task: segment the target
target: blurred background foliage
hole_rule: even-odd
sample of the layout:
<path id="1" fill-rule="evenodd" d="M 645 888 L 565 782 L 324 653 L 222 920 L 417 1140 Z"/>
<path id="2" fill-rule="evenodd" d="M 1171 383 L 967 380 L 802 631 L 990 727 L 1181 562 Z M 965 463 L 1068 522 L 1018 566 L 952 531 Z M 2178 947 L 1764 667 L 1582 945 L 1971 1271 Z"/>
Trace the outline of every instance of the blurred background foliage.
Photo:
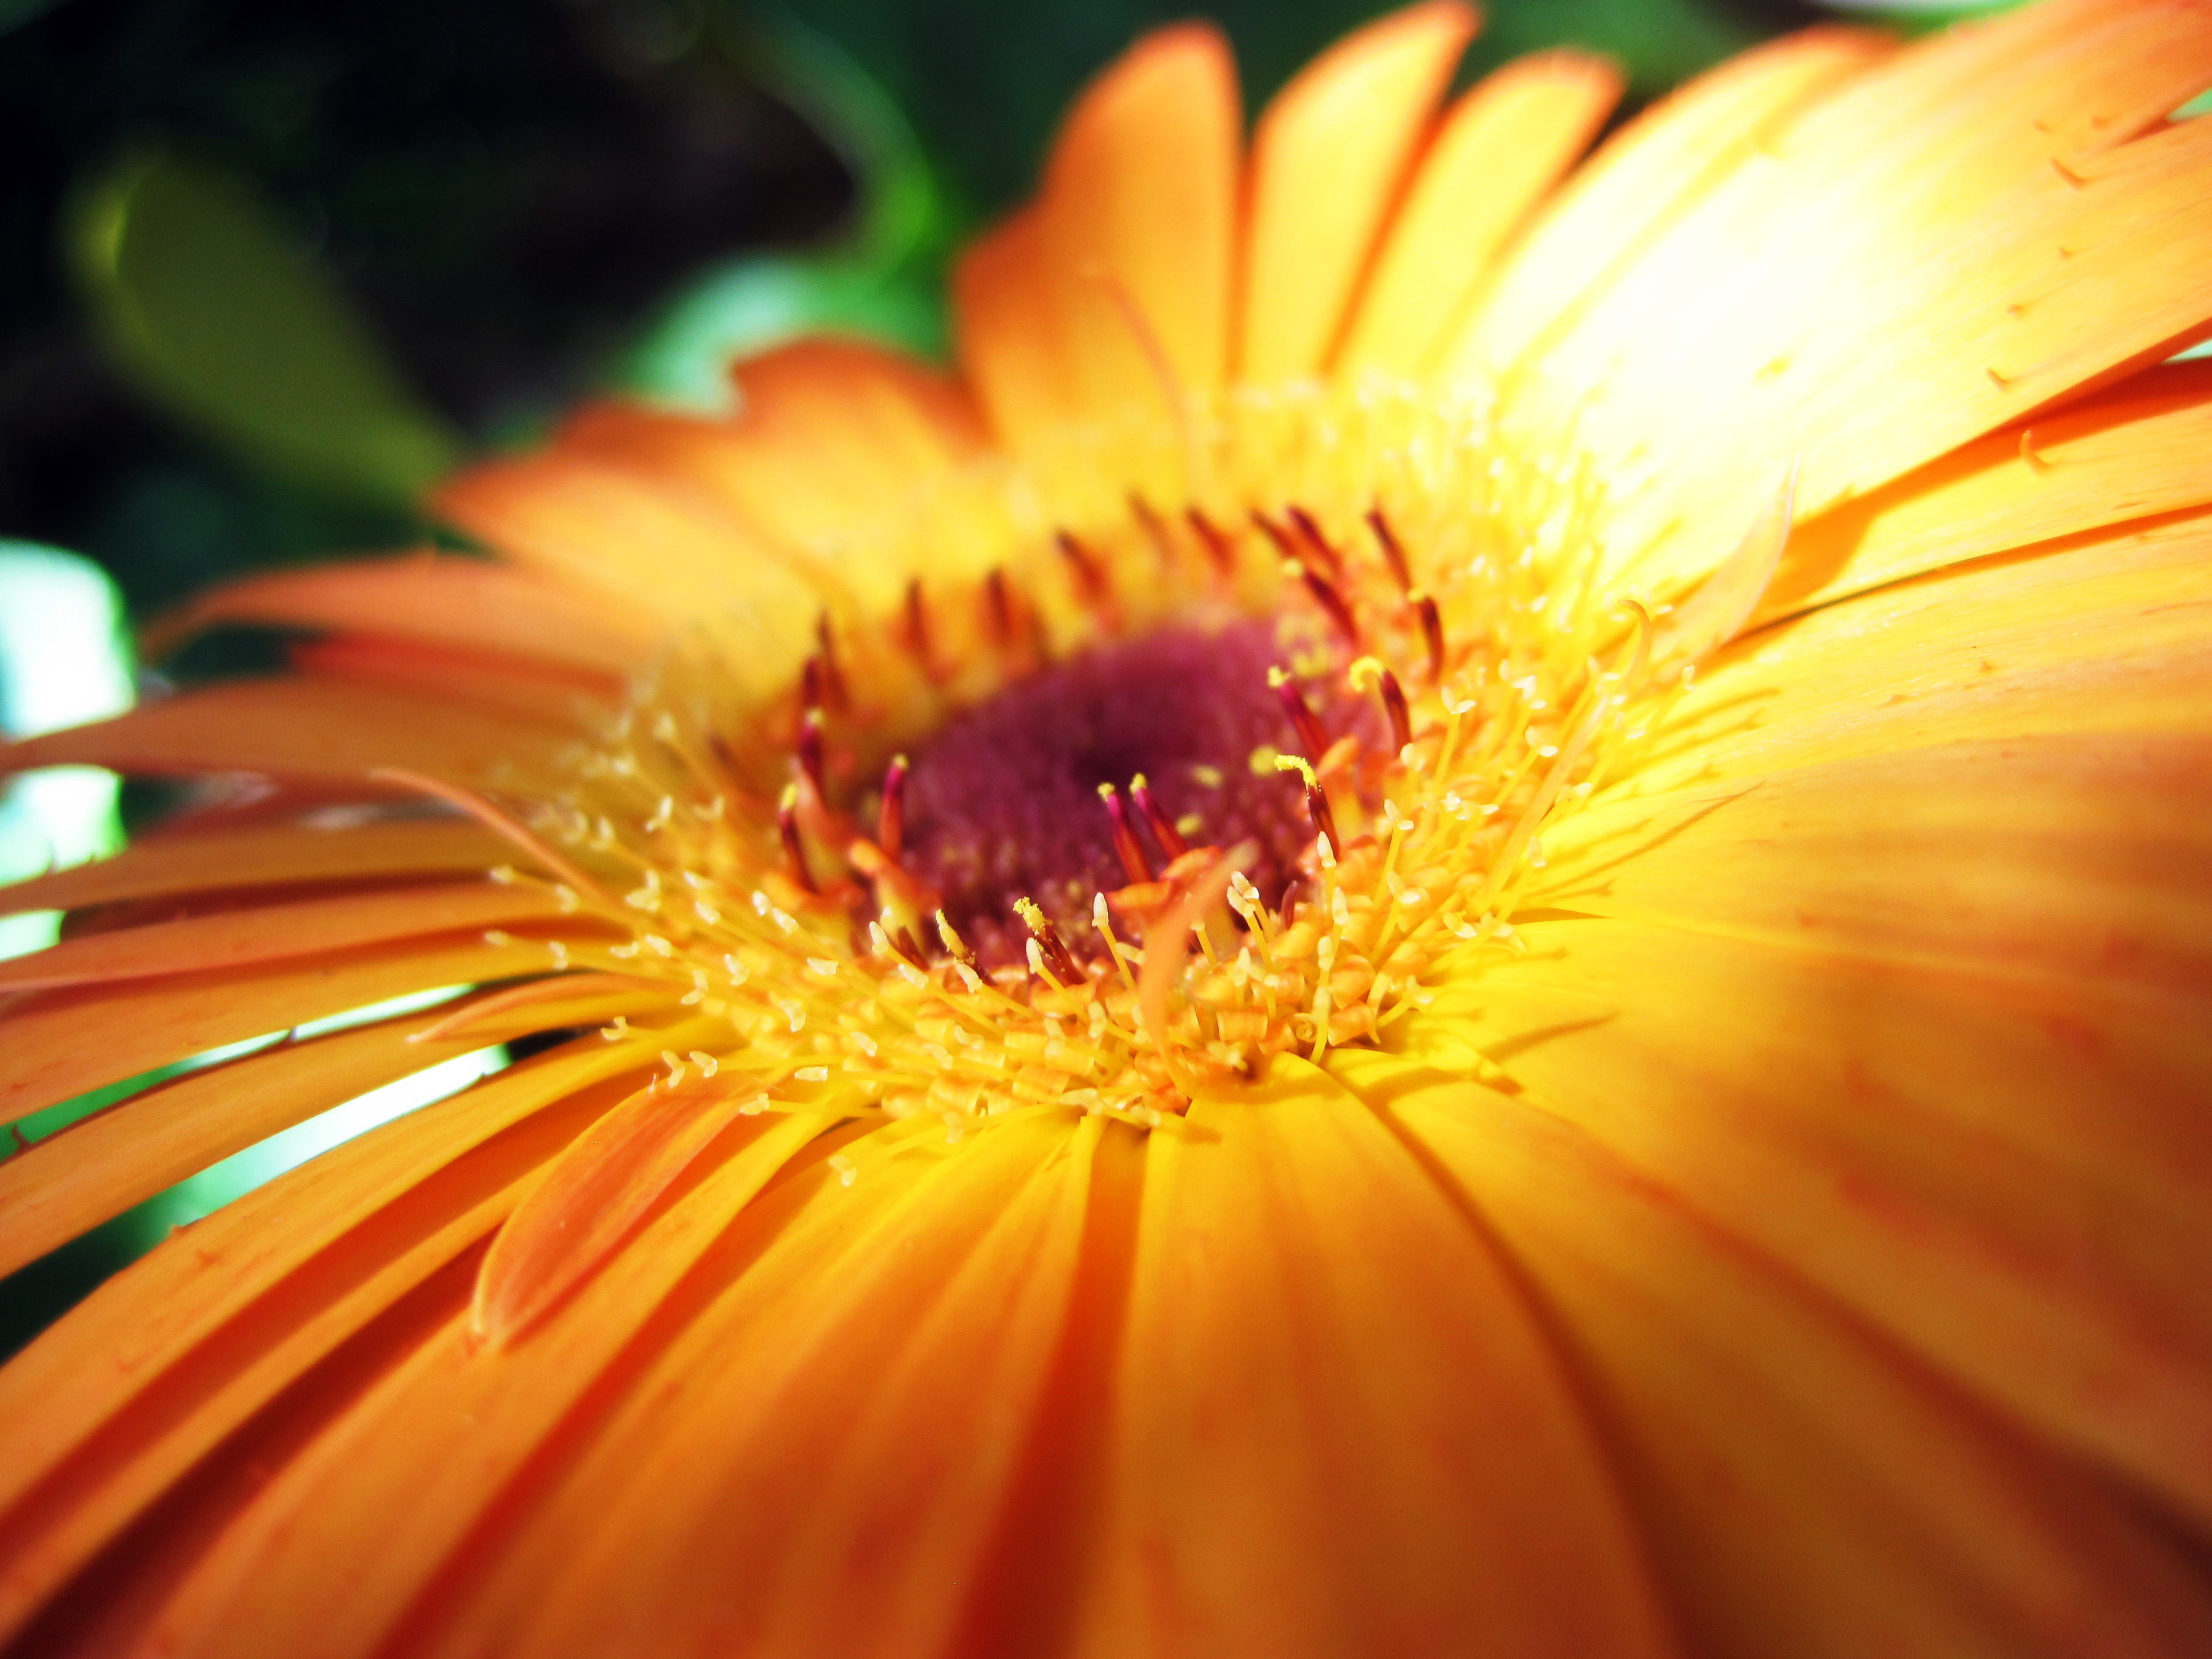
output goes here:
<path id="1" fill-rule="evenodd" d="M 1329 40 L 1384 7 L 1349 0 L 0 0 L 0 732 L 19 733 L 112 711 L 131 696 L 130 631 L 208 584 L 261 567 L 420 542 L 422 489 L 471 454 L 533 441 L 580 396 L 613 391 L 699 409 L 726 406 L 728 357 L 814 327 L 861 332 L 941 355 L 944 269 L 959 241 L 1028 189 L 1057 115 L 1083 82 L 1146 27 L 1207 9 L 1237 42 L 1249 112 Z M 1992 3 L 1884 0 L 1491 0 L 1467 79 L 1522 51 L 1573 42 L 1620 60 L 1631 77 L 1624 117 L 1675 82 L 1752 42 L 1849 9 L 1917 29 Z M 505 1062 L 495 1049 L 342 1108 L 247 1151 L 0 1283 L 0 1355 L 165 1232 L 319 1149 Z M 117 844 L 112 779 L 21 779 L 0 793 L 0 881 Z M 7 1127 L 32 1141 L 156 1079 L 140 1078 Z M 252 665 L 251 642 L 228 638 L 165 670 L 172 676 Z M 14 919 L 0 954 L 52 938 L 53 917 Z M 125 790 L 125 817 L 159 810 L 164 795 Z"/>
<path id="2" fill-rule="evenodd" d="M 1187 9 L 1153 0 L 0 0 L 0 533 L 82 550 L 114 575 L 137 620 L 241 568 L 412 539 L 416 489 L 469 449 L 527 441 L 583 392 L 620 386 L 678 402 L 712 404 L 727 353 L 812 325 L 848 327 L 941 350 L 940 275 L 957 240 L 1027 188 L 1055 116 L 1083 80 L 1143 28 Z M 1571 40 L 1616 56 L 1632 72 L 1633 104 L 1747 43 L 1821 15 L 1807 0 L 1492 0 L 1469 74 L 1523 50 Z M 1360 0 L 1231 0 L 1211 8 L 1237 41 L 1251 107 L 1332 37 L 1379 8 Z"/>

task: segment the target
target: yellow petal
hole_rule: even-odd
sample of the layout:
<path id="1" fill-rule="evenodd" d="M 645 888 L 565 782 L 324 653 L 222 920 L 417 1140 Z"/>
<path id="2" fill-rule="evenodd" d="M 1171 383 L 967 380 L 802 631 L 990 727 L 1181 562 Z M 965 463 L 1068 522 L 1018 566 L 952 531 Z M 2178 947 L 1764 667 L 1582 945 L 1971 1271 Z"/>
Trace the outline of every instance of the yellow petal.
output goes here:
<path id="1" fill-rule="evenodd" d="M 1316 374 L 1328 362 L 1376 236 L 1401 191 L 1453 68 L 1478 22 L 1475 12 L 1458 0 L 1427 0 L 1367 25 L 1337 43 L 1308 65 L 1271 101 L 1256 126 L 1251 158 L 1237 376 L 1244 381 L 1264 383 Z"/>
<path id="2" fill-rule="evenodd" d="M 1608 62 L 1573 51 L 1524 57 L 1494 72 L 1459 100 L 1440 125 L 1376 258 L 1336 363 L 1341 370 L 1413 374 L 1426 368 L 1437 342 L 1463 331 L 1462 313 L 1483 285 L 1501 252 L 1588 143 L 1622 91 L 1620 73 Z"/>
<path id="3" fill-rule="evenodd" d="M 2039 732 L 2201 732 L 2212 677 L 2212 518 L 2202 515 L 2108 532 L 1881 588 L 1747 635 L 1720 653 L 1667 720 L 1662 735 L 1626 787 L 1656 794 L 1689 783 L 1756 778 L 1781 768 L 1913 745 Z"/>
<path id="4" fill-rule="evenodd" d="M 1723 178 L 1756 156 L 1772 130 L 1889 54 L 1892 43 L 1875 33 L 1828 27 L 1806 30 L 1735 56 L 1670 94 L 1611 137 L 1565 185 L 1509 256 L 1457 341 L 1446 343 L 1452 370 L 1479 379 L 1501 373 L 1563 327 L 1632 264 L 1639 251 Z"/>
<path id="5" fill-rule="evenodd" d="M 1668 225 L 1559 334 L 1516 366 L 1514 418 L 1583 448 L 1603 477 L 1613 565 L 1656 587 L 1703 571 L 1733 538 L 1777 471 L 1802 457 L 1802 518 L 1809 519 L 1994 428 L 2173 349 L 2212 324 L 2212 301 L 2197 276 L 2212 255 L 2212 227 L 2197 210 L 2212 189 L 2212 125 L 2163 118 L 2212 81 L 2212 33 L 2191 0 L 2054 0 L 1922 43 L 1808 109 L 1774 137 L 1759 163 L 1736 168 Z"/>
<path id="6" fill-rule="evenodd" d="M 1565 1376 L 1508 1274 L 1469 1220 L 1366 1108 L 1314 1068 L 1279 1055 L 1267 1083 L 1194 1108 L 1188 1133 L 1153 1137 L 1123 1343 L 1097 1565 L 1076 1625 L 1077 1653 L 1341 1654 L 1430 1651 L 1627 1655 L 1671 1650 L 1639 1547 Z"/>
<path id="7" fill-rule="evenodd" d="M 1762 617 L 1783 615 L 1951 563 L 2212 502 L 2212 471 L 2203 459 L 2212 449 L 2212 363 L 2162 365 L 2056 415 L 2003 428 L 1795 529 L 1786 560 L 1759 608 Z"/>

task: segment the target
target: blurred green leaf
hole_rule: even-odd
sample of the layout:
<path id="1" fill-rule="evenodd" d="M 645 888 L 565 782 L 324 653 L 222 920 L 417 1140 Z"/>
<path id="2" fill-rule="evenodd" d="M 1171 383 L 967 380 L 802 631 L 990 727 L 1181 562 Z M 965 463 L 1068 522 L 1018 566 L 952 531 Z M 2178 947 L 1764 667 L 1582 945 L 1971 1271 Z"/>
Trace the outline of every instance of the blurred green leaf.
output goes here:
<path id="1" fill-rule="evenodd" d="M 784 16 L 763 14 L 740 24 L 733 52 L 758 84 L 802 114 L 847 162 L 860 194 L 849 226 L 833 248 L 810 253 L 749 254 L 726 261 L 685 286 L 650 322 L 620 376 L 626 389 L 662 403 L 710 412 L 728 409 L 732 396 L 726 368 L 732 359 L 810 332 L 854 334 L 931 356 L 944 351 L 942 268 L 959 231 L 957 218 L 909 125 L 887 94 L 855 62 L 820 36 Z"/>
<path id="2" fill-rule="evenodd" d="M 215 168 L 172 157 L 143 156 L 123 162 L 83 192 L 66 230 L 73 265 L 116 363 L 174 416 L 255 465 L 321 491 L 368 502 L 409 504 L 455 463 L 459 438 L 404 387 L 362 321 L 325 276 L 294 247 L 274 216 L 244 183 Z"/>

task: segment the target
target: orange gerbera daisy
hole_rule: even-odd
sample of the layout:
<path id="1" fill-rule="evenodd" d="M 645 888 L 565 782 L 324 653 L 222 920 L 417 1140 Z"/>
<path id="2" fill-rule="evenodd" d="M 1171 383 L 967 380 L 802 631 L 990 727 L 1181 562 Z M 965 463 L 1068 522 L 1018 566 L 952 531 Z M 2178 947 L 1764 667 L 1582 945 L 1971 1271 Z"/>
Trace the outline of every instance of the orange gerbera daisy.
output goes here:
<path id="1" fill-rule="evenodd" d="M 110 860 L 18 886 L 11 902 L 87 913 L 64 943 L 0 967 L 9 1116 L 220 1045 L 433 987 L 476 988 L 437 1007 L 265 1048 L 155 1088 L 0 1164 L 0 1253 L 17 1265 L 208 1162 L 429 1063 L 529 1036 L 530 1058 L 257 1189 L 110 1281 L 0 1374 L 0 1621 L 20 1653 L 186 1656 L 2194 1654 L 2212 1650 L 2212 364 L 2165 361 L 2212 328 L 2212 122 L 2171 118 L 2212 82 L 2212 12 L 2199 0 L 2063 0 L 1913 47 L 1820 29 L 1747 55 L 1640 118 L 1555 191 L 1619 90 L 1606 65 L 1565 52 L 1512 64 L 1436 112 L 1473 17 L 1443 0 L 1364 28 L 1295 79 L 1242 145 L 1231 62 L 1202 26 L 1147 36 L 1079 100 L 1032 203 L 969 252 L 957 275 L 957 380 L 866 346 L 816 340 L 742 364 L 732 420 L 591 409 L 542 453 L 461 476 L 439 506 L 501 558 L 420 557 L 251 579 L 190 614 L 313 629 L 289 677 L 212 687 L 11 750 L 6 761 L 261 779 Z"/>

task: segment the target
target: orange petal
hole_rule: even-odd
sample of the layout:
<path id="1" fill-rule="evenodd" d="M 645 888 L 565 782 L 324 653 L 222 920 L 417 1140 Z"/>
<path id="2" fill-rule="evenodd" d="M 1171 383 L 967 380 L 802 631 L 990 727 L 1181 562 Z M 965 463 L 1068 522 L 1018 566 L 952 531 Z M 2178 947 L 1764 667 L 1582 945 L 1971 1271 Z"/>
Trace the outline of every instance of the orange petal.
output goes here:
<path id="1" fill-rule="evenodd" d="M 85 985 L 121 979 L 236 969 L 282 959 L 340 951 L 413 937 L 556 916 L 562 912 L 550 888 L 473 881 L 258 906 L 69 939 L 42 951 L 0 963 L 0 991 Z"/>
<path id="2" fill-rule="evenodd" d="M 1633 263 L 1643 246 L 1728 174 L 1756 156 L 1771 131 L 1893 52 L 1893 42 L 1875 33 L 1826 27 L 1806 30 L 1735 56 L 1658 102 L 1607 141 L 1543 210 L 1537 222 L 1511 252 L 1456 343 L 1445 342 L 1456 370 L 1482 380 L 1498 374 L 1571 319 Z"/>
<path id="3" fill-rule="evenodd" d="M 1492 73 L 1458 100 L 1439 125 L 1375 260 L 1335 365 L 1345 371 L 1370 369 L 1409 375 L 1425 370 L 1437 344 L 1463 331 L 1462 314 L 1484 284 L 1502 249 L 1589 143 L 1622 91 L 1621 73 L 1608 62 L 1573 51 L 1526 56 Z"/>
<path id="4" fill-rule="evenodd" d="M 742 516 L 729 497 L 698 480 L 674 477 L 664 468 L 616 461 L 586 451 L 559 447 L 542 454 L 479 465 L 441 486 L 433 503 L 442 517 L 523 565 L 574 591 L 653 611 L 657 621 L 674 629 L 715 627 L 729 635 L 724 661 L 745 669 L 744 684 L 764 691 L 781 687 L 798 668 L 820 608 L 834 593 L 828 574 L 772 541 L 761 521 Z"/>
<path id="5" fill-rule="evenodd" d="M 148 629 L 143 645 L 149 654 L 162 654 L 193 635 L 219 623 L 261 623 L 362 632 L 543 659 L 618 675 L 634 672 L 653 654 L 653 632 L 647 620 L 602 602 L 589 602 L 526 572 L 480 560 L 424 555 L 259 574 L 216 588 Z"/>
<path id="6" fill-rule="evenodd" d="M 1044 234 L 1051 258 L 1079 282 L 1113 287 L 1113 303 L 1132 315 L 1101 318 L 1108 329 L 1162 358 L 1164 372 L 1184 391 L 1205 392 L 1220 385 L 1227 368 L 1231 273 L 1241 121 L 1235 67 L 1225 40 L 1209 24 L 1173 26 L 1146 35 L 1092 82 L 1068 112 L 1048 161 L 1042 194 Z"/>
<path id="7" fill-rule="evenodd" d="M 521 1506 L 506 1512 L 498 1549 L 447 1583 L 453 1601 L 411 1636 L 414 1651 L 589 1656 L 636 1644 L 655 1652 L 756 1645 L 787 1587 L 812 1586 L 799 1616 L 882 1637 L 830 1650 L 937 1649 L 1000 1502 L 1058 1334 L 1081 1227 L 1089 1131 L 1058 1117 L 1008 1121 L 945 1152 L 941 1124 L 910 1119 L 913 1155 L 863 1167 L 849 1189 L 817 1164 L 797 1218 L 754 1235 L 687 1310 L 690 1318 L 630 1376 L 592 1436 Z"/>
<path id="8" fill-rule="evenodd" d="M 0 1164 L 0 1273 L 9 1273 L 148 1196 L 288 1127 L 422 1068 L 483 1046 L 482 1037 L 410 1042 L 451 1015 L 444 1009 L 276 1048 L 204 1070 L 147 1091 L 35 1143 Z"/>
<path id="9" fill-rule="evenodd" d="M 514 1352 L 486 1354 L 465 1309 L 267 1485 L 202 1562 L 163 1615 L 183 1654 L 205 1643 L 223 1654 L 373 1651 L 487 1507 L 653 1316 L 690 1268 L 714 1248 L 770 1177 L 824 1125 L 823 1117 L 777 1116 L 744 1126 L 724 1158 L 653 1218 L 651 1236 L 617 1255 L 590 1285 Z M 420 1425 L 465 1420 L 477 1427 L 464 1458 Z M 362 1518 L 404 1510 L 409 1524 L 362 1535 Z"/>
<path id="10" fill-rule="evenodd" d="M 459 1095 L 379 1127 L 216 1211 L 101 1286 L 0 1371 L 9 1455 L 0 1462 L 0 1549 L 10 1568 L 0 1583 L 0 1630 L 12 1629 L 41 1599 L 213 1446 L 334 1347 L 496 1224 L 520 1197 L 531 1174 L 629 1085 L 621 1076 L 653 1062 L 650 1042 L 606 1044 L 595 1039 L 521 1063 Z M 592 1092 L 611 1079 L 617 1095 Z"/>
<path id="11" fill-rule="evenodd" d="M 1023 447 L 1073 418 L 1080 405 L 1078 386 L 1067 372 L 1055 276 L 1048 264 L 1041 212 L 1033 208 L 1013 215 L 964 248 L 951 273 L 951 295 L 956 349 L 963 376 L 974 387 L 996 434 L 1012 447 Z"/>
<path id="12" fill-rule="evenodd" d="M 227 683 L 147 704 L 114 719 L 0 745 L 0 773 L 61 763 L 103 765 L 130 774 L 157 775 L 214 771 L 258 772 L 295 780 L 360 783 L 377 767 L 402 767 L 474 787 L 501 781 L 522 787 L 537 780 L 550 789 L 560 775 L 554 756 L 562 739 L 557 727 L 545 721 L 452 705 L 419 694 L 334 681 L 284 679 Z"/>
<path id="13" fill-rule="evenodd" d="M 1643 1523 L 1700 1650 L 1738 1656 L 1861 1652 L 2183 1655 L 2212 1643 L 2212 1598 L 2188 1559 L 2125 1500 L 2089 1474 L 1981 1413 L 1697 1213 L 1685 1194 L 1657 1183 L 1538 1104 L 1468 1084 L 1439 1084 L 1376 1055 L 1346 1053 L 1348 1082 L 1376 1098 L 1458 1182 L 1536 1285 L 1579 1357 Z"/>
<path id="14" fill-rule="evenodd" d="M 1764 616 L 1784 615 L 1944 565 L 2212 502 L 2212 470 L 2203 459 L 2212 451 L 2212 363 L 2196 362 L 2160 366 L 2057 415 L 2004 428 L 1794 529 L 1787 560 L 1761 606 Z"/>
<path id="15" fill-rule="evenodd" d="M 410 820 L 322 831 L 304 825 L 228 833 L 173 832 L 136 842 L 112 858 L 64 869 L 0 889 L 0 914 L 43 908 L 70 909 L 134 899 L 234 888 L 455 871 L 483 871 L 510 860 L 513 852 L 505 842 L 471 823 Z"/>
<path id="16" fill-rule="evenodd" d="M 744 1111 L 760 1109 L 762 1086 L 747 1077 L 694 1079 L 665 1090 L 657 1079 L 599 1119 L 564 1152 L 495 1239 L 478 1280 L 473 1310 L 475 1327 L 495 1348 L 511 1342 L 602 1262 L 657 1199 L 710 1142 Z"/>
<path id="17" fill-rule="evenodd" d="M 432 941 L 360 948 L 335 957 L 313 957 L 176 979 L 40 994 L 23 998 L 0 1010 L 0 1036 L 11 1061 L 0 1080 L 0 1121 L 12 1120 L 100 1086 L 234 1042 L 422 990 L 544 971 L 550 966 L 544 945 L 528 939 L 495 946 L 473 939 L 465 944 Z"/>
<path id="18" fill-rule="evenodd" d="M 1510 1276 L 1473 1224 L 1368 1109 L 1312 1066 L 1278 1055 L 1267 1083 L 1194 1107 L 1189 1133 L 1152 1138 L 1094 1578 L 1075 1624 L 1078 1654 L 1413 1652 L 1632 1654 L 1673 1650 L 1642 1551 L 1568 1382 Z"/>
<path id="19" fill-rule="evenodd" d="M 1745 782 L 1594 807 L 1546 836 L 1549 866 L 1530 906 L 1614 916 L 1905 965 L 1963 969 L 1990 975 L 2130 987 L 2178 996 L 2212 994 L 2212 740 L 2202 735 L 2103 732 L 1942 744 L 1816 763 Z"/>
<path id="20" fill-rule="evenodd" d="M 2191 0 L 2057 0 L 1923 42 L 1807 111 L 1772 139 L 1762 164 L 1738 168 L 1683 211 L 1566 330 L 1524 363 L 1514 416 L 1583 448 L 1607 486 L 1606 537 L 1620 568 L 1655 586 L 1701 572 L 1733 536 L 1773 475 L 1799 455 L 1804 517 L 1877 487 L 1962 443 L 2173 349 L 2212 325 L 2212 302 L 2197 275 L 2212 258 L 2212 226 L 2195 210 L 2212 190 L 2212 125 L 2164 118 L 2212 81 L 2212 31 Z"/>
<path id="21" fill-rule="evenodd" d="M 743 407 L 732 419 L 710 419 L 610 403 L 587 407 L 563 425 L 557 450 L 564 457 L 605 462 L 675 481 L 678 491 L 703 489 L 801 574 L 817 568 L 841 587 L 878 605 L 896 599 L 908 574 L 872 553 L 867 532 L 908 514 L 940 489 L 947 475 L 971 463 L 984 441 L 980 418 L 957 383 L 920 364 L 858 342 L 816 339 L 797 342 L 734 366 Z"/>
<path id="22" fill-rule="evenodd" d="M 1477 13 L 1460 0 L 1425 0 L 1354 31 L 1310 63 L 1271 101 L 1256 126 L 1252 153 L 1237 376 L 1244 381 L 1264 383 L 1316 374 L 1328 360 L 1376 238 L 1399 194 L 1455 63 L 1477 27 Z"/>
<path id="23" fill-rule="evenodd" d="M 1760 777 L 1777 769 L 1919 744 L 2035 733 L 2201 732 L 2212 673 L 2212 515 L 2117 530 L 1875 590 L 1750 635 L 1717 654 L 1668 720 L 1665 738 L 1639 765 L 1632 787 L 1651 795 L 1688 785 Z"/>
<path id="24" fill-rule="evenodd" d="M 297 674 L 347 678 L 434 696 L 452 702 L 471 702 L 538 720 L 552 713 L 581 720 L 586 713 L 617 708 L 623 700 L 626 683 L 614 676 L 545 664 L 531 659 L 374 636 L 343 635 L 289 642 L 286 659 Z"/>
<path id="25" fill-rule="evenodd" d="M 2212 1294 L 2197 1265 L 2212 1253 L 2212 1166 L 2203 1155 L 2202 1103 L 2212 1091 L 2203 991 L 2183 998 L 2094 975 L 2044 979 L 1980 968 L 1917 964 L 1607 917 L 1517 923 L 1529 958 L 1492 966 L 1405 1025 L 1410 1056 L 1457 1066 L 1476 1043 L 1523 1089 L 1986 1401 L 2055 1440 L 2118 1468 L 2197 1517 L 2212 1516 Z"/>

